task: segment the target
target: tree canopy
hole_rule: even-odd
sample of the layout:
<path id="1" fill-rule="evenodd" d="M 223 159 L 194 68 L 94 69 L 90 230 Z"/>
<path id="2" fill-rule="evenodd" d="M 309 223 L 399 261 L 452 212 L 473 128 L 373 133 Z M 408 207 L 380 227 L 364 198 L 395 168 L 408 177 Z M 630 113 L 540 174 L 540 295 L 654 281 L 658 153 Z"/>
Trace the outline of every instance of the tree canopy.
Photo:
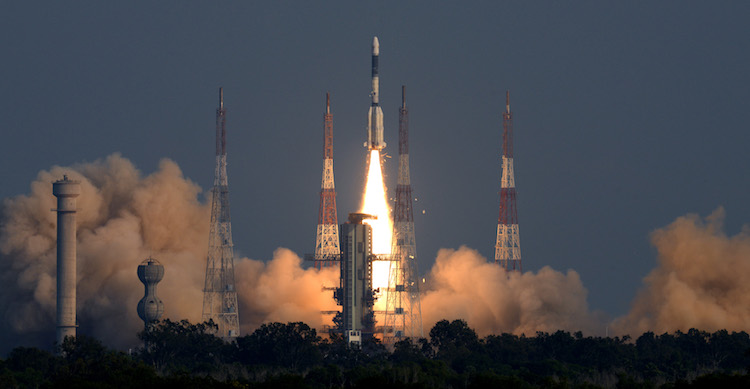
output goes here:
<path id="1" fill-rule="evenodd" d="M 750 336 L 744 332 L 719 331 L 711 333 L 693 329 L 687 332 L 656 334 L 648 332 L 633 340 L 629 338 L 586 337 L 579 332 L 573 334 L 563 331 L 540 333 L 530 337 L 509 334 L 491 335 L 481 339 L 463 320 L 437 322 L 426 339 L 403 339 L 388 349 L 375 339 L 351 348 L 341 336 L 322 337 L 305 323 L 268 323 L 229 344 L 214 336 L 215 324 L 165 320 L 153 323 L 138 335 L 144 345 L 131 355 L 107 348 L 98 340 L 84 336 L 66 339 L 56 352 L 20 347 L 13 350 L 0 363 L 0 388 L 94 387 L 98 388 L 161 387 L 201 388 L 216 387 L 272 388 L 276 387 L 331 388 L 401 387 L 406 388 L 469 388 L 490 387 L 543 388 L 648 387 L 680 388 L 693 387 L 746 387 L 750 380 L 747 371 L 750 361 Z"/>

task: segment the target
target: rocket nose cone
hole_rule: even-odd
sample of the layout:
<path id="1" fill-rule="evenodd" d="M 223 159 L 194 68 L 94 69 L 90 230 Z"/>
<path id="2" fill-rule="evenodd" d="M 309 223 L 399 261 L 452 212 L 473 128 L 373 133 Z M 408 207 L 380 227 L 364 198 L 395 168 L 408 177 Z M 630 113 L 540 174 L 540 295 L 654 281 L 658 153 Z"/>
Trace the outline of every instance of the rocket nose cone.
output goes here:
<path id="1" fill-rule="evenodd" d="M 372 47 L 372 54 L 375 55 L 379 55 L 379 42 L 377 37 L 376 36 L 373 38 Z"/>

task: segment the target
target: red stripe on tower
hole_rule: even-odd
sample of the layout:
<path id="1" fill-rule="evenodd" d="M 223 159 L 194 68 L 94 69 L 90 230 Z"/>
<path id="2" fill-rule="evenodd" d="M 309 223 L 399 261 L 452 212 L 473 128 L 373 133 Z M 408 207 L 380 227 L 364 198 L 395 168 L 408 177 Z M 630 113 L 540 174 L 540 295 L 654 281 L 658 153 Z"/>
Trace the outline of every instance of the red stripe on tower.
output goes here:
<path id="1" fill-rule="evenodd" d="M 336 194 L 334 182 L 333 161 L 333 134 L 332 115 L 330 111 L 330 100 L 328 92 L 326 95 L 326 111 L 324 115 L 324 167 L 321 184 L 319 214 L 316 238 L 315 261 L 314 266 L 319 269 L 323 267 L 338 265 L 338 261 L 330 259 L 340 255 L 339 236 L 337 217 Z"/>
<path id="2" fill-rule="evenodd" d="M 512 136 L 513 132 L 512 117 L 509 101 L 509 92 L 506 91 L 506 109 L 503 115 L 503 141 L 502 174 L 500 196 L 500 203 L 495 254 L 495 262 L 508 271 L 522 271 L 519 232 L 516 204 L 516 193 L 513 166 L 513 147 Z"/>

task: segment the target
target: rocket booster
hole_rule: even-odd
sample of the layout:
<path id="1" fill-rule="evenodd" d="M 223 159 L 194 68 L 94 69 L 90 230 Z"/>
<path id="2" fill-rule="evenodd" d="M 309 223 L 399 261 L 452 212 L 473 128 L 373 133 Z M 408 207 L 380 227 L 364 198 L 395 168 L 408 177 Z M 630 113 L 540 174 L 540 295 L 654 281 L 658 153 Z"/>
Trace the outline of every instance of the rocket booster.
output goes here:
<path id="1" fill-rule="evenodd" d="M 379 51 L 379 42 L 377 37 L 374 37 L 372 45 L 372 85 L 371 98 L 372 100 L 368 115 L 367 140 L 363 145 L 370 150 L 382 150 L 386 145 L 383 139 L 383 113 L 379 103 L 379 77 L 378 73 Z"/>

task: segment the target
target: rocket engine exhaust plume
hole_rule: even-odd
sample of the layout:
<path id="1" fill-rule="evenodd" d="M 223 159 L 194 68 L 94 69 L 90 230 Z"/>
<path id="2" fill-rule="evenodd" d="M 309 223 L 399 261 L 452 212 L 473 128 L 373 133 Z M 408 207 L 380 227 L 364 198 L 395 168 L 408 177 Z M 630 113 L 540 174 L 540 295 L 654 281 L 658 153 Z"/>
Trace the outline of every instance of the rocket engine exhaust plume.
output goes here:
<path id="1" fill-rule="evenodd" d="M 380 151 L 374 148 L 370 154 L 364 199 L 361 212 L 366 214 L 375 215 L 378 219 L 367 219 L 363 221 L 372 227 L 372 250 L 373 254 L 391 255 L 392 230 L 393 226 L 390 209 L 388 205 L 382 170 Z M 374 307 L 376 311 L 384 311 L 386 302 L 383 293 L 388 286 L 390 265 L 390 261 L 374 261 L 372 265 L 372 288 L 380 290 Z M 382 318 L 376 317 L 379 322 Z"/>
<path id="2" fill-rule="evenodd" d="M 391 254 L 392 226 L 391 213 L 388 205 L 384 181 L 383 178 L 380 152 L 377 150 L 371 150 L 368 166 L 368 171 L 363 204 L 361 212 L 367 214 L 377 216 L 377 219 L 365 219 L 364 222 L 371 225 L 373 232 L 373 254 Z"/>
<path id="3" fill-rule="evenodd" d="M 103 160 L 40 172 L 31 186 L 30 194 L 4 199 L 0 216 L 0 281 L 4 286 L 0 290 L 0 314 L 6 319 L 0 322 L 0 355 L 19 345 L 50 348 L 55 339 L 56 284 L 55 247 L 55 199 L 51 194 L 52 182 L 65 174 L 81 183 L 81 194 L 78 198 L 77 289 L 79 333 L 97 337 L 111 347 L 125 348 L 137 345 L 136 333 L 144 327 L 135 310 L 144 290 L 136 274 L 137 265 L 149 256 L 157 258 L 166 269 L 165 276 L 159 287 L 159 295 L 165 305 L 165 318 L 197 322 L 201 320 L 201 301 L 208 241 L 209 205 L 197 199 L 201 189 L 183 176 L 178 166 L 170 160 L 163 160 L 157 171 L 145 177 L 126 159 L 115 153 Z M 268 263 L 243 258 L 235 262 L 243 334 L 268 321 L 306 321 L 312 325 L 320 324 L 320 309 L 334 310 L 335 304 L 321 285 L 336 285 L 338 268 L 320 272 L 301 269 L 301 259 L 288 250 L 279 249 Z"/>

